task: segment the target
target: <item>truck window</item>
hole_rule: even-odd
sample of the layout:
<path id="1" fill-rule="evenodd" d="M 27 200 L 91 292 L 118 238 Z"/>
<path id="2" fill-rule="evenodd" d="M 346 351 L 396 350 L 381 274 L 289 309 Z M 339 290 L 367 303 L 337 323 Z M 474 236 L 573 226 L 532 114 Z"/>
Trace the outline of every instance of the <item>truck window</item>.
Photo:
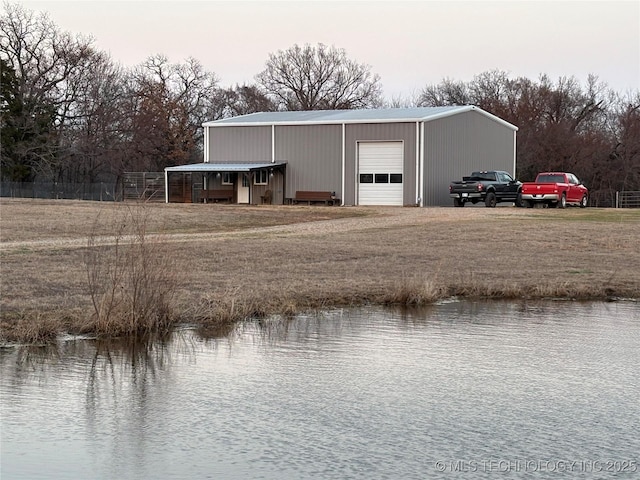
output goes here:
<path id="1" fill-rule="evenodd" d="M 496 179 L 496 174 L 493 172 L 473 172 L 471 176 L 473 180 L 495 181 Z"/>
<path id="2" fill-rule="evenodd" d="M 538 183 L 564 183 L 565 179 L 563 175 L 539 175 L 536 181 Z"/>

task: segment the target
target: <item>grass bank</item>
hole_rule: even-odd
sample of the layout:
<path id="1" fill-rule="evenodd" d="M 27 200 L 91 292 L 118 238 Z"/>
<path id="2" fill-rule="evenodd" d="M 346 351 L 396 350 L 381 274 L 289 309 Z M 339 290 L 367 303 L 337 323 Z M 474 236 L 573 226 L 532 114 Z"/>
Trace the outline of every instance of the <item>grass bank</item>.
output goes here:
<path id="1" fill-rule="evenodd" d="M 86 333 L 105 337 L 135 335 L 184 323 L 194 324 L 205 332 L 223 332 L 236 322 L 247 317 L 295 313 L 333 307 L 368 304 L 423 305 L 451 296 L 475 298 L 566 298 L 588 300 L 640 297 L 640 210 L 588 209 L 450 208 L 407 208 L 199 205 L 159 204 L 136 205 L 89 202 L 1 199 L 0 204 L 0 256 L 2 275 L 0 310 L 0 337 L 3 342 L 47 343 L 62 333 Z M 144 322 L 135 323 L 134 307 L 155 312 Z"/>

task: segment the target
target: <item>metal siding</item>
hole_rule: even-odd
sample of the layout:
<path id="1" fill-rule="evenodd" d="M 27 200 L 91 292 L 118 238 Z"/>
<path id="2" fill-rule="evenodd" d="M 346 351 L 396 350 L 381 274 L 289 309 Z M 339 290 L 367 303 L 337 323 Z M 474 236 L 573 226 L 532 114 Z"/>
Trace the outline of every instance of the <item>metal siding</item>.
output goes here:
<path id="1" fill-rule="evenodd" d="M 344 125 L 345 138 L 344 191 L 342 193 L 342 125 L 275 125 L 275 161 L 287 163 L 286 192 L 280 193 L 288 198 L 294 195 L 296 190 L 330 190 L 341 196 L 344 205 L 354 205 L 356 201 L 357 145 L 358 141 L 403 141 L 404 149 L 403 204 L 412 206 L 416 201 L 416 122 L 397 122 L 393 123 L 360 123 Z M 451 180 L 458 179 L 474 170 L 485 169 L 499 169 L 514 173 L 515 134 L 512 127 L 476 110 L 471 110 L 424 122 L 424 170 L 421 177 L 424 181 L 424 206 L 451 205 L 447 187 Z M 272 127 L 268 125 L 254 126 L 209 126 L 209 162 L 270 162 L 272 155 Z"/>
<path id="2" fill-rule="evenodd" d="M 327 191 L 336 192 L 337 197 L 341 197 L 342 179 L 342 125 L 279 126 L 275 126 L 275 157 L 278 162 L 287 162 L 286 175 L 286 197 L 294 197 L 297 190 Z"/>
<path id="3" fill-rule="evenodd" d="M 349 205 L 354 205 L 356 200 L 357 176 L 357 143 L 361 141 L 403 141 L 404 146 L 403 185 L 403 205 L 414 205 L 416 200 L 415 184 L 416 180 L 416 123 L 390 123 L 388 124 L 347 124 L 345 136 L 346 161 L 345 168 L 345 187 L 344 204 Z"/>
<path id="4" fill-rule="evenodd" d="M 250 189 L 251 189 L 250 198 L 250 204 L 261 204 L 261 196 L 265 195 L 266 190 L 271 190 L 272 194 L 271 205 L 282 205 L 284 202 L 284 177 L 281 171 L 276 171 L 268 177 L 268 185 L 255 185 L 252 178 Z"/>
<path id="5" fill-rule="evenodd" d="M 208 127 L 209 131 L 209 163 L 224 162 L 237 162 L 241 163 L 252 162 L 271 162 L 271 127 L 267 126 L 243 126 L 241 127 Z"/>
<path id="6" fill-rule="evenodd" d="M 451 181 L 459 179 L 475 170 L 503 170 L 514 174 L 514 148 L 515 136 L 513 130 L 477 112 L 472 111 L 425 123 L 424 148 L 424 206 L 448 206 L 453 203 L 448 193 L 448 187 Z"/>

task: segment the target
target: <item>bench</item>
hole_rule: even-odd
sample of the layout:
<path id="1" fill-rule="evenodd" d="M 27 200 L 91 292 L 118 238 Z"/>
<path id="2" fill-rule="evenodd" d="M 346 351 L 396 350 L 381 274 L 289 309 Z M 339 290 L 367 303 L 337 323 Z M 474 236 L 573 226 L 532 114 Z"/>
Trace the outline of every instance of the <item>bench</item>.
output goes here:
<path id="1" fill-rule="evenodd" d="M 200 195 L 202 200 L 205 204 L 209 200 L 213 201 L 224 200 L 231 202 L 233 201 L 234 191 L 232 190 L 202 190 Z"/>
<path id="2" fill-rule="evenodd" d="M 334 192 L 324 191 L 296 191 L 295 198 L 291 199 L 291 203 L 306 202 L 309 206 L 313 202 L 322 202 L 326 205 L 333 205 L 340 204 L 340 199 L 336 198 Z"/>

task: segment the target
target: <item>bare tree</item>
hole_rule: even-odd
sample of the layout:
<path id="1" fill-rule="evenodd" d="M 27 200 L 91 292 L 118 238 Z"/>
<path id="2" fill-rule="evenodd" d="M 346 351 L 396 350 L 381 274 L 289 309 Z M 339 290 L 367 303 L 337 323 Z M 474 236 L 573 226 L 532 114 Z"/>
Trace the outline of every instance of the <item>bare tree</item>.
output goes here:
<path id="1" fill-rule="evenodd" d="M 471 82 L 466 83 L 445 79 L 440 84 L 424 87 L 420 99 L 420 106 L 437 106 L 474 104 L 519 127 L 517 138 L 517 176 L 523 180 L 532 180 L 540 170 L 565 170 L 574 172 L 589 186 L 594 204 L 611 205 L 618 189 L 640 189 L 640 168 L 638 154 L 640 147 L 640 126 L 638 92 L 623 101 L 594 76 L 590 75 L 584 87 L 573 77 L 562 77 L 555 81 L 542 74 L 536 82 L 525 78 L 511 79 L 504 71 L 489 71 L 475 76 Z"/>
<path id="2" fill-rule="evenodd" d="M 277 105 L 264 93 L 260 89 L 257 85 L 245 85 L 241 86 L 237 85 L 233 88 L 225 89 L 220 92 L 222 97 L 221 104 L 225 107 L 218 118 L 238 116 L 259 112 L 277 111 Z"/>
<path id="3" fill-rule="evenodd" d="M 419 106 L 420 102 L 420 94 L 415 91 L 406 96 L 402 95 L 397 95 L 392 97 L 391 99 L 384 102 L 384 106 L 387 108 L 410 108 L 414 107 Z"/>
<path id="4" fill-rule="evenodd" d="M 627 190 L 640 190 L 640 91 L 623 96 L 612 93 L 612 106 L 608 111 L 607 130 L 612 140 L 608 145 L 609 149 L 606 155 L 601 156 L 594 166 L 597 178 L 603 177 L 604 181 L 600 185 L 601 194 L 613 197 L 616 191 Z M 617 176 L 602 175 L 602 172 L 613 171 L 617 172 Z"/>
<path id="5" fill-rule="evenodd" d="M 88 66 L 95 62 L 97 53 L 92 46 L 93 41 L 90 37 L 74 36 L 60 31 L 50 20 L 46 13 L 35 14 L 19 5 L 4 3 L 5 15 L 0 17 L 0 57 L 15 74 L 15 107 L 11 112 L 11 119 L 7 120 L 15 130 L 13 149 L 3 154 L 3 172 L 12 171 L 14 180 L 30 180 L 39 174 L 54 179 L 59 176 L 62 146 L 60 142 L 64 131 L 77 120 L 74 105 L 84 84 L 81 80 Z M 13 166 L 7 169 L 8 162 Z"/>
<path id="6" fill-rule="evenodd" d="M 303 46 L 295 45 L 287 50 L 270 54 L 264 70 L 255 77 L 268 94 L 272 95 L 280 109 L 291 110 L 353 109 L 374 107 L 382 104 L 380 77 L 370 72 L 370 66 L 348 59 L 345 50 L 320 44 L 314 46 L 308 45 Z"/>
<path id="7" fill-rule="evenodd" d="M 0 53 L 4 68 L 12 72 L 12 90 L 13 104 L 10 110 L 3 112 L 5 116 L 3 123 L 5 127 L 11 127 L 13 134 L 11 145 L 3 145 L 2 166 L 2 174 L 12 180 L 23 181 L 32 179 L 35 174 L 34 169 L 41 159 L 52 155 L 50 148 L 55 119 L 55 109 L 50 91 L 56 76 L 48 73 L 55 72 L 56 63 L 54 59 L 46 59 L 55 31 L 47 16 L 36 17 L 18 5 L 4 4 L 5 14 L 0 17 Z"/>
<path id="8" fill-rule="evenodd" d="M 68 181 L 76 183 L 116 179 L 120 173 L 118 167 L 126 156 L 125 131 L 129 114 L 125 107 L 126 97 L 123 82 L 123 72 L 120 66 L 116 65 L 104 54 L 99 54 L 76 82 L 78 92 L 76 99 L 72 106 L 73 121 L 61 139 L 61 145 L 65 146 L 64 153 L 65 169 Z"/>
<path id="9" fill-rule="evenodd" d="M 0 56 L 3 77 L 2 94 L 9 100 L 2 103 L 2 176 L 11 180 L 28 181 L 36 179 L 77 183 L 113 180 L 127 170 L 156 170 L 165 166 L 198 161 L 202 157 L 203 135 L 201 124 L 210 118 L 218 100 L 215 75 L 205 71 L 198 61 L 189 58 L 184 64 L 172 65 L 162 56 L 151 57 L 139 67 L 126 72 L 112 62 L 108 55 L 94 49 L 92 38 L 62 32 L 52 23 L 46 13 L 37 14 L 17 5 L 5 4 L 6 14 L 0 17 Z"/>
<path id="10" fill-rule="evenodd" d="M 418 99 L 418 106 L 430 107 L 460 105 L 467 105 L 471 104 L 471 99 L 469 94 L 467 85 L 461 82 L 446 78 L 438 85 L 426 86 L 423 90 Z"/>
<path id="11" fill-rule="evenodd" d="M 209 118 L 215 107 L 213 103 L 217 97 L 216 78 L 214 74 L 205 71 L 196 59 L 189 59 L 183 64 L 170 64 L 164 55 L 156 55 L 149 58 L 130 73 L 128 80 L 128 93 L 130 105 L 130 121 L 128 135 L 130 143 L 128 163 L 124 168 L 141 171 L 150 170 L 157 171 L 167 166 L 195 162 L 202 157 L 202 123 Z"/>
<path id="12" fill-rule="evenodd" d="M 504 102 L 508 97 L 509 92 L 513 89 L 512 82 L 505 71 L 493 70 L 474 76 L 468 87 L 469 97 L 470 103 L 474 104 L 487 111 L 491 112 L 496 115 L 501 116 L 508 102 Z"/>
<path id="13" fill-rule="evenodd" d="M 199 61 L 191 57 L 184 62 L 175 66 L 174 74 L 176 78 L 175 89 L 176 100 L 183 106 L 187 127 L 185 133 L 189 133 L 193 136 L 195 149 L 191 152 L 190 160 L 195 161 L 201 158 L 204 134 L 202 123 L 210 119 L 210 112 L 215 109 L 216 95 L 218 79 L 215 73 L 206 71 Z"/>

